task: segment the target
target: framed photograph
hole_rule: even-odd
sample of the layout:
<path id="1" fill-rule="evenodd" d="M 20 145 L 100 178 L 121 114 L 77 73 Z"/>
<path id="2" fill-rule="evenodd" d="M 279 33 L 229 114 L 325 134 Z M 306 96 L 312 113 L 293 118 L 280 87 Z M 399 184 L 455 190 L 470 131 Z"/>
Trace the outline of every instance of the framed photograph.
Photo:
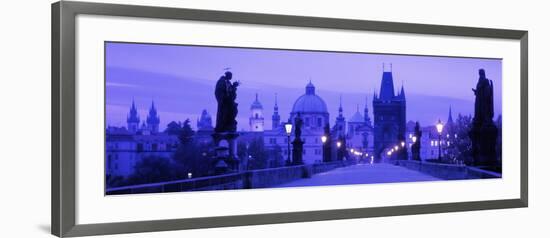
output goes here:
<path id="1" fill-rule="evenodd" d="M 62 1 L 52 4 L 52 234 L 62 237 L 312 221 L 478 210 L 527 207 L 527 126 L 528 40 L 526 31 L 294 16 Z"/>

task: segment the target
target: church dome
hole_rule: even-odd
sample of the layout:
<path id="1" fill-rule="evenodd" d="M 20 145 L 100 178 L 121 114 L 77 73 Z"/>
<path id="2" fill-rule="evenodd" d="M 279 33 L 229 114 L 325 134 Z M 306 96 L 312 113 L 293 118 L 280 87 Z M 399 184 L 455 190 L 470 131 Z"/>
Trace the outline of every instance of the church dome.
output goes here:
<path id="1" fill-rule="evenodd" d="M 315 94 L 315 89 L 314 85 L 310 81 L 306 87 L 306 93 L 298 98 L 295 102 L 293 106 L 292 113 L 328 113 L 327 106 L 322 98 Z"/>
<path id="2" fill-rule="evenodd" d="M 360 113 L 358 110 L 350 119 L 348 122 L 353 123 L 360 123 L 364 122 L 364 118 Z"/>

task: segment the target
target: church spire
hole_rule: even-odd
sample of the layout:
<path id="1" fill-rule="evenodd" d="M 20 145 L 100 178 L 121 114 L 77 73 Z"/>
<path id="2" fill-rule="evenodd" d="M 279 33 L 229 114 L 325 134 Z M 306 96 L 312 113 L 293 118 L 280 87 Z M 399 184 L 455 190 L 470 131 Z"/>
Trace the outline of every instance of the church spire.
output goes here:
<path id="1" fill-rule="evenodd" d="M 278 112 L 278 102 L 277 93 L 275 93 L 275 101 L 274 110 Z"/>
<path id="2" fill-rule="evenodd" d="M 399 94 L 399 98 L 404 100 L 405 99 L 405 95 L 404 86 L 402 82 L 402 86 Z"/>
<path id="3" fill-rule="evenodd" d="M 315 87 L 312 83 L 311 79 L 310 79 L 308 84 L 306 86 L 306 94 L 309 95 L 315 95 Z"/>
<path id="4" fill-rule="evenodd" d="M 448 117 L 447 124 L 452 124 L 453 122 L 452 113 L 451 106 L 449 106 Z"/>
<path id="5" fill-rule="evenodd" d="M 339 113 L 338 117 L 336 119 L 335 128 L 338 136 L 344 136 L 346 131 L 346 126 L 345 128 L 346 123 L 345 118 L 343 115 L 342 99 L 342 95 L 340 95 L 340 98 Z"/>
<path id="6" fill-rule="evenodd" d="M 340 93 L 339 111 L 338 109 L 339 112 L 339 116 L 343 116 L 342 100 L 342 96 Z"/>
<path id="7" fill-rule="evenodd" d="M 160 117 L 159 117 L 155 106 L 154 101 L 152 101 L 151 106 L 149 110 L 149 114 L 148 114 L 146 122 L 147 122 L 147 129 L 152 133 L 156 133 L 159 131 Z"/>
<path id="8" fill-rule="evenodd" d="M 131 132 L 135 132 L 138 130 L 140 119 L 138 114 L 137 109 L 135 105 L 134 99 L 132 99 L 132 103 L 129 114 L 127 116 L 127 126 L 129 131 Z"/>
<path id="9" fill-rule="evenodd" d="M 366 95 L 365 100 L 364 116 L 365 124 L 366 122 L 367 126 L 371 126 L 372 125 L 371 120 L 369 116 L 368 103 L 368 98 Z"/>
<path id="10" fill-rule="evenodd" d="M 280 124 L 280 116 L 278 112 L 278 104 L 277 93 L 275 93 L 275 100 L 274 111 L 272 117 L 272 129 L 274 130 L 278 128 Z"/>

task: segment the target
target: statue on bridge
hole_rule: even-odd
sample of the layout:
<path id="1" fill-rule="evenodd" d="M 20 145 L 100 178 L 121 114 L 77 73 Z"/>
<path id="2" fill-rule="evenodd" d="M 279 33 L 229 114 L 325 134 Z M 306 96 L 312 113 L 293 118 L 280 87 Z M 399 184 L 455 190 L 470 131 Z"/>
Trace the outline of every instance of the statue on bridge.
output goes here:
<path id="1" fill-rule="evenodd" d="M 420 152 L 421 146 L 421 142 L 422 132 L 420 129 L 420 125 L 418 121 L 417 120 L 414 131 L 413 143 L 411 147 L 412 156 L 412 160 L 414 160 L 421 161 Z"/>
<path id="2" fill-rule="evenodd" d="M 293 142 L 292 141 L 293 147 L 293 155 L 292 164 L 295 165 L 299 165 L 303 164 L 303 158 L 302 160 L 303 152 L 303 146 L 304 142 L 301 139 L 303 123 L 303 121 L 300 115 L 300 113 L 297 113 L 296 117 L 294 119 L 294 124 L 295 130 L 294 128 L 295 138 Z"/>
<path id="3" fill-rule="evenodd" d="M 215 132 L 221 133 L 224 132 L 236 132 L 237 124 L 236 118 L 238 111 L 238 105 L 235 101 L 237 96 L 236 92 L 240 82 L 231 82 L 232 77 L 232 73 L 230 71 L 226 71 L 224 75 L 220 77 L 220 78 L 217 82 L 215 90 L 215 95 L 217 102 L 217 110 Z"/>
<path id="4" fill-rule="evenodd" d="M 479 79 L 477 83 L 476 88 L 472 90 L 475 96 L 475 113 L 472 123 L 472 127 L 469 134 L 472 144 L 472 148 L 473 164 L 477 166 L 493 167 L 497 166 L 496 142 L 497 140 L 498 130 L 493 120 L 494 114 L 493 89 L 493 82 L 486 78 L 484 69 L 479 69 Z"/>
<path id="5" fill-rule="evenodd" d="M 224 173 L 230 171 L 236 171 L 240 170 L 242 166 L 239 162 L 237 154 L 237 147 L 236 138 L 238 138 L 236 117 L 238 113 L 238 105 L 235 101 L 237 97 L 237 88 L 240 84 L 240 82 L 231 82 L 233 75 L 230 71 L 226 71 L 216 83 L 215 92 L 214 92 L 217 103 L 216 126 L 212 135 L 215 146 L 216 156 L 216 160 L 215 169 L 217 174 Z"/>

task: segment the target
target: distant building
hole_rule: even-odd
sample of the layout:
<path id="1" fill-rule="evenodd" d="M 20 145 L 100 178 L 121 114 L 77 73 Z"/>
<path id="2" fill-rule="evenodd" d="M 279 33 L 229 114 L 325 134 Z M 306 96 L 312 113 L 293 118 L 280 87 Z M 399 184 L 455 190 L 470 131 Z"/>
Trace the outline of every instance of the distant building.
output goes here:
<path id="1" fill-rule="evenodd" d="M 251 113 L 249 120 L 250 131 L 253 132 L 263 132 L 264 130 L 264 125 L 263 108 L 262 104 L 259 102 L 258 98 L 258 94 L 256 93 L 255 101 L 251 104 L 250 109 L 250 115 Z"/>
<path id="2" fill-rule="evenodd" d="M 441 148 L 442 157 L 446 158 L 448 151 L 445 149 L 448 147 L 454 142 L 458 135 L 456 134 L 454 121 L 453 121 L 451 108 L 449 108 L 449 112 L 447 121 L 444 125 L 443 130 L 441 134 L 441 142 L 439 140 L 439 134 L 435 125 L 422 126 L 421 129 L 422 133 L 420 153 L 420 156 L 423 161 L 428 160 L 433 160 L 438 159 L 439 153 L 439 144 L 441 143 Z M 412 145 L 413 141 L 415 122 L 409 121 L 406 126 L 406 132 L 407 136 L 406 141 L 409 151 Z M 411 159 L 412 153 L 409 153 L 409 159 Z"/>
<path id="3" fill-rule="evenodd" d="M 304 163 L 309 164 L 322 162 L 322 143 L 321 138 L 324 133 L 324 127 L 329 121 L 329 115 L 325 101 L 315 93 L 315 87 L 310 81 L 305 88 L 305 93 L 297 99 L 294 103 L 289 117 L 289 121 L 294 124 L 295 117 L 299 114 L 303 121 L 302 136 L 302 140 L 304 141 L 303 158 Z M 264 131 L 264 143 L 267 149 L 272 149 L 278 146 L 282 149 L 283 156 L 287 160 L 288 144 L 288 138 L 283 125 L 274 123 L 271 130 Z M 273 117 L 277 120 L 271 120 L 276 122 L 281 119 L 278 116 L 278 105 L 275 104 Z M 294 132 L 292 132 L 291 141 L 294 139 Z"/>
<path id="4" fill-rule="evenodd" d="M 272 117 L 272 130 L 276 130 L 280 125 L 281 123 L 281 119 L 278 111 L 279 107 L 278 109 L 277 95 L 275 95 L 275 100 L 274 111 Z"/>
<path id="5" fill-rule="evenodd" d="M 338 115 L 336 118 L 334 126 L 332 131 L 333 131 L 332 135 L 336 138 L 334 139 L 340 139 L 346 136 L 346 120 L 344 116 L 343 117 L 342 97 L 341 95 L 340 98 L 340 102 L 338 111 Z"/>
<path id="6" fill-rule="evenodd" d="M 400 92 L 396 95 L 395 95 L 392 71 L 388 72 L 384 71 L 382 77 L 381 86 L 379 95 L 374 94 L 373 103 L 374 125 L 374 152 L 376 160 L 380 160 L 380 156 L 383 151 L 391 146 L 397 145 L 404 141 L 405 141 L 406 125 L 406 99 L 403 85 Z"/>
<path id="7" fill-rule="evenodd" d="M 134 172 L 134 166 L 142 159 L 149 156 L 152 156 L 170 159 L 177 148 L 178 144 L 178 140 L 177 135 L 170 135 L 159 131 L 160 118 L 153 103 L 151 105 L 146 122 L 143 122 L 141 128 L 137 129 L 140 122 L 138 113 L 134 102 L 133 101 L 127 119 L 127 127 L 112 127 L 110 126 L 106 128 L 106 176 L 117 176 L 126 177 L 130 175 Z"/>
<path id="8" fill-rule="evenodd" d="M 357 111 L 352 115 L 347 123 L 347 133 L 346 138 L 347 148 L 353 149 L 362 152 L 372 153 L 373 149 L 373 140 L 374 136 L 373 133 L 373 129 L 368 112 L 367 103 L 364 110 L 365 115 L 361 115 L 358 104 Z"/>
<path id="9" fill-rule="evenodd" d="M 155 107 L 154 102 L 152 102 L 149 111 L 147 118 L 147 127 L 148 131 L 152 134 L 155 134 L 159 132 L 160 117 L 158 116 L 157 111 Z"/>
<path id="10" fill-rule="evenodd" d="M 132 107 L 131 105 L 130 111 L 127 117 L 127 127 L 128 131 L 133 132 L 135 132 L 134 133 L 138 131 L 139 127 L 140 120 L 134 100 L 132 100 Z"/>
<path id="11" fill-rule="evenodd" d="M 214 131 L 214 129 L 211 115 L 208 113 L 206 109 L 204 109 L 201 114 L 200 118 L 197 121 L 197 130 L 195 135 L 195 139 L 201 144 L 208 144 L 212 142 L 212 135 Z"/>

